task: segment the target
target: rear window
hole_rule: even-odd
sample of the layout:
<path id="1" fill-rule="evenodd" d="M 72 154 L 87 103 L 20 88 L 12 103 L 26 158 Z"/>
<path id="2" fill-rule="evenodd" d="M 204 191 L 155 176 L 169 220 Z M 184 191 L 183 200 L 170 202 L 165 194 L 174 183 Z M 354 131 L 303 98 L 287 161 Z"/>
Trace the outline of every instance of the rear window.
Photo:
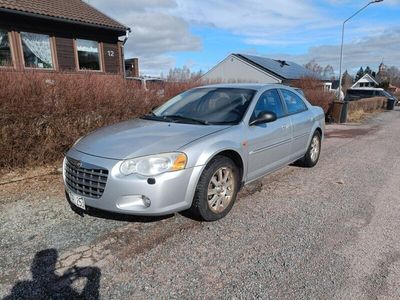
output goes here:
<path id="1" fill-rule="evenodd" d="M 373 96 L 374 94 L 374 90 L 353 90 L 349 89 L 347 92 L 348 95 L 357 96 Z"/>
<path id="2" fill-rule="evenodd" d="M 360 90 L 350 90 L 350 88 L 347 92 L 347 94 L 352 95 L 361 95 L 362 93 L 362 91 Z"/>

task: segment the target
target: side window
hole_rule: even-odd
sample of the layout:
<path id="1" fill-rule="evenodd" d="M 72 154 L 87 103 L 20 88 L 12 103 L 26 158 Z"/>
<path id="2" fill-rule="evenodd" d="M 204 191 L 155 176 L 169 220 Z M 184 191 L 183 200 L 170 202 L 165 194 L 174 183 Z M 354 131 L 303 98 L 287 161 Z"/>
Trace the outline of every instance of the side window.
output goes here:
<path id="1" fill-rule="evenodd" d="M 273 89 L 274 90 L 269 90 L 263 93 L 260 97 L 255 107 L 252 117 L 252 119 L 256 118 L 261 112 L 267 111 L 274 112 L 277 116 L 278 118 L 284 116 L 284 113 L 281 101 L 281 99 L 277 90 Z"/>
<path id="2" fill-rule="evenodd" d="M 285 89 L 281 89 L 282 94 L 288 110 L 288 113 L 291 114 L 298 113 L 307 110 L 307 107 L 303 100 L 300 97 L 294 93 L 290 91 Z"/>

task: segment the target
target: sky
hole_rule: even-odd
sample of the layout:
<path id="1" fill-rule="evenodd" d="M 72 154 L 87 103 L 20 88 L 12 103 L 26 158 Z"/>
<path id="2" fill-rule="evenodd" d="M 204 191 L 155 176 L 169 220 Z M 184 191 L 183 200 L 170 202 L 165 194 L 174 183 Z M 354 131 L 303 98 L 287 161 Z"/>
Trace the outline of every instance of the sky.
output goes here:
<path id="1" fill-rule="evenodd" d="M 244 53 L 264 56 L 277 59 L 289 60 L 302 64 L 314 60 L 322 66 L 332 65 L 338 74 L 342 25 L 345 20 L 369 1 L 349 0 L 325 0 L 321 1 L 307 0 L 217 0 L 213 1 L 209 0 L 86 0 L 92 5 L 132 29 L 130 36 L 125 48 L 125 58 L 139 57 L 141 75 L 154 75 L 167 74 L 170 68 L 187 66 L 193 70 L 206 72 L 231 53 Z M 347 69 L 354 74 L 361 66 L 376 69 L 383 60 L 386 65 L 400 67 L 400 0 L 384 0 L 383 2 L 372 4 L 348 22 L 345 29 L 343 69 Z"/>

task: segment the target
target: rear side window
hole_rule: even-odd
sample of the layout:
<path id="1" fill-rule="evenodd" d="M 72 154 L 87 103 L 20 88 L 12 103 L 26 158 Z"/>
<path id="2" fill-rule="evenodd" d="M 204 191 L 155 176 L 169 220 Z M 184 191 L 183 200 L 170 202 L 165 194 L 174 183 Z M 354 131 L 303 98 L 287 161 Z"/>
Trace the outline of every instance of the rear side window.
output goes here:
<path id="1" fill-rule="evenodd" d="M 293 114 L 305 111 L 307 108 L 306 104 L 304 102 L 299 96 L 294 93 L 290 91 L 285 89 L 280 89 L 281 92 L 287 107 L 288 111 L 289 114 Z"/>
<path id="2" fill-rule="evenodd" d="M 360 95 L 362 94 L 362 90 L 353 90 L 349 89 L 348 91 L 347 89 L 347 94 L 352 95 Z"/>
<path id="3" fill-rule="evenodd" d="M 260 97 L 257 103 L 252 116 L 252 119 L 256 118 L 262 112 L 268 111 L 270 112 L 274 112 L 277 116 L 278 118 L 284 116 L 284 113 L 282 105 L 281 99 L 277 90 L 273 89 L 274 90 L 269 90 L 263 93 Z"/>

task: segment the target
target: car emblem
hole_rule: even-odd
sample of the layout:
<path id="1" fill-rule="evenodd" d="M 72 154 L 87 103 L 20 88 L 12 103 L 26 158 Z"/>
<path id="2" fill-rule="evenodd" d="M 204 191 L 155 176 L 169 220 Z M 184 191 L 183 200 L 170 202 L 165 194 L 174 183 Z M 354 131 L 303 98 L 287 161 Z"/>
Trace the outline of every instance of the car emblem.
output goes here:
<path id="1" fill-rule="evenodd" d="M 82 166 L 82 162 L 78 160 L 72 159 L 71 158 L 69 159 L 71 164 L 77 168 L 81 168 Z"/>

